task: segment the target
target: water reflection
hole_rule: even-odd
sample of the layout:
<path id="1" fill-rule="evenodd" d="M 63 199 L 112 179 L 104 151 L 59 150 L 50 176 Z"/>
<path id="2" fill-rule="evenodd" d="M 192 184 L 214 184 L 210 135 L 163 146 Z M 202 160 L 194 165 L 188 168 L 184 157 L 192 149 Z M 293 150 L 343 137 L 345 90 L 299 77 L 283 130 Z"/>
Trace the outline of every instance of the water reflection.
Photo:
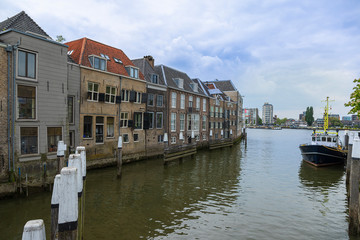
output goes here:
<path id="1" fill-rule="evenodd" d="M 122 181 L 116 181 L 114 169 L 105 170 L 90 172 L 88 178 L 87 200 L 86 205 L 95 210 L 87 212 L 85 225 L 88 230 L 85 235 L 86 239 L 98 239 L 103 232 L 108 238 L 115 238 L 120 235 L 125 239 L 152 238 L 159 236 L 165 236 L 178 230 L 180 235 L 182 230 L 190 227 L 182 223 L 187 220 L 199 218 L 199 213 L 213 214 L 217 212 L 225 213 L 224 209 L 231 207 L 236 200 L 240 169 L 240 160 L 241 154 L 233 154 L 234 147 L 220 150 L 200 152 L 194 159 L 187 158 L 180 162 L 176 162 L 164 167 L 161 160 L 141 162 L 124 166 Z"/>

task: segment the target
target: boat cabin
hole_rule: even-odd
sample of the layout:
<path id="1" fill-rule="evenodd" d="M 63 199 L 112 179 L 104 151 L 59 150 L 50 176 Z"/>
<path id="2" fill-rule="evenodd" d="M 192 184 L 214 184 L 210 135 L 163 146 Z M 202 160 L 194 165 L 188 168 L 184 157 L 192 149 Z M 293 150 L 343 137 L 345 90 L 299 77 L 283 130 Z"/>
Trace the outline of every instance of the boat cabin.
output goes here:
<path id="1" fill-rule="evenodd" d="M 330 135 L 326 133 L 315 133 L 313 134 L 312 135 L 312 140 L 311 144 L 314 145 L 320 145 L 337 148 L 338 144 L 338 135 Z"/>

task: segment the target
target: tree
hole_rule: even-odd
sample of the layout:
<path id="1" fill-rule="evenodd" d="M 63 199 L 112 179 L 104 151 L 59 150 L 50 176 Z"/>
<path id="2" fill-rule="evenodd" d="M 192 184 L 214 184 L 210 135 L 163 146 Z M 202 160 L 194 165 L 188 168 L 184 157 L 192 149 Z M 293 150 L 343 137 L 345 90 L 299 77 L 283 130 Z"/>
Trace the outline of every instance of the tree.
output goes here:
<path id="1" fill-rule="evenodd" d="M 329 117 L 329 126 L 332 127 L 342 127 L 342 123 L 341 122 L 338 118 L 334 117 Z"/>
<path id="2" fill-rule="evenodd" d="M 351 109 L 349 112 L 349 114 L 357 114 L 359 117 L 360 113 L 360 78 L 358 79 L 354 79 L 353 82 L 357 84 L 356 85 L 353 89 L 354 90 L 350 95 L 350 101 L 344 104 L 347 107 L 351 107 Z"/>
<path id="3" fill-rule="evenodd" d="M 58 35 L 57 34 L 56 39 L 55 41 L 61 43 L 65 42 L 66 40 L 62 35 Z"/>
<path id="4" fill-rule="evenodd" d="M 257 119 L 258 125 L 262 125 L 262 120 L 258 115 Z"/>
<path id="5" fill-rule="evenodd" d="M 305 121 L 306 121 L 308 126 L 311 126 L 314 121 L 313 112 L 313 107 L 311 106 L 309 107 L 307 107 L 305 117 Z"/>

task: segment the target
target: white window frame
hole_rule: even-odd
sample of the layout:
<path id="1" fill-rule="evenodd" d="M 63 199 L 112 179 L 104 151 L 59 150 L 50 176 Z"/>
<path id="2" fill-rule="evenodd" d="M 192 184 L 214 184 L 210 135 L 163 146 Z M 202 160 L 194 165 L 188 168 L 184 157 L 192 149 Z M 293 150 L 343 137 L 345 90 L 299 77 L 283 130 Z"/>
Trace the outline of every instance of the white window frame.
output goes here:
<path id="1" fill-rule="evenodd" d="M 164 96 L 162 95 L 157 95 L 156 100 L 156 106 L 159 107 L 163 107 L 164 103 L 163 105 L 164 100 Z M 158 100 L 162 99 L 161 100 L 161 101 Z M 161 105 L 158 104 L 161 103 Z"/>
<path id="2" fill-rule="evenodd" d="M 142 93 L 140 92 L 135 92 L 136 96 L 135 98 L 135 102 L 134 103 L 140 104 L 141 102 L 142 97 Z"/>
<path id="3" fill-rule="evenodd" d="M 99 101 L 99 85 L 101 84 L 93 82 L 88 82 L 87 86 L 88 84 L 88 87 L 87 92 L 89 93 L 90 92 L 91 94 L 91 99 L 87 99 L 87 101 L 97 102 Z M 89 84 L 92 84 L 92 91 L 90 91 L 89 90 Z M 97 93 L 97 98 L 95 101 L 94 98 L 94 93 Z M 97 88 L 98 90 L 96 91 L 94 90 L 94 86 L 96 85 L 98 86 Z"/>
<path id="4" fill-rule="evenodd" d="M 106 138 L 114 138 L 115 136 L 115 117 L 106 117 Z M 109 132 L 109 128 L 108 119 L 111 118 L 113 119 L 113 136 L 109 136 L 108 134 Z"/>
<path id="5" fill-rule="evenodd" d="M 148 100 L 147 105 L 150 106 L 154 106 L 155 100 L 155 95 L 151 93 L 148 93 Z M 150 100 L 152 99 L 152 104 L 150 104 Z"/>
<path id="6" fill-rule="evenodd" d="M 152 117 L 149 118 L 149 120 L 151 123 L 151 128 L 149 125 L 149 129 L 154 129 L 154 119 L 155 113 L 153 112 L 147 112 L 150 114 L 148 115 Z"/>
<path id="7" fill-rule="evenodd" d="M 129 102 L 129 95 L 130 91 L 125 89 L 122 89 L 121 92 L 121 101 L 124 102 Z"/>
<path id="8" fill-rule="evenodd" d="M 143 116 L 144 118 L 143 114 L 144 116 L 143 112 L 134 112 L 134 121 L 133 119 L 134 123 L 133 124 L 134 130 L 142 130 L 143 128 Z M 141 127 L 139 128 L 135 127 L 136 125 L 135 113 L 136 115 L 140 115 L 141 117 L 140 123 Z"/>
<path id="9" fill-rule="evenodd" d="M 171 125 L 170 123 L 171 127 L 171 132 L 176 132 L 176 113 L 171 113 Z"/>
<path id="10" fill-rule="evenodd" d="M 172 108 L 176 108 L 177 103 L 176 105 L 176 103 L 177 93 L 175 92 L 171 92 L 171 106 Z"/>
<path id="11" fill-rule="evenodd" d="M 163 112 L 156 112 L 156 118 L 155 123 L 156 125 L 156 129 L 162 129 L 163 127 Z M 161 126 L 162 127 L 158 128 L 157 123 L 157 115 L 161 115 Z"/>
<path id="12" fill-rule="evenodd" d="M 207 111 L 206 106 L 207 101 L 206 98 L 203 98 L 203 112 L 206 112 Z"/>
<path id="13" fill-rule="evenodd" d="M 116 98 L 116 88 L 112 86 L 108 85 L 106 86 L 105 97 L 105 103 L 115 104 Z M 110 89 L 110 93 L 107 93 L 107 89 L 109 88 Z M 109 101 L 106 101 L 106 97 L 108 96 L 109 97 Z M 112 94 L 112 90 L 114 90 L 114 94 Z M 111 100 L 113 96 L 113 101 L 111 101 Z"/>
<path id="14" fill-rule="evenodd" d="M 202 115 L 202 130 L 205 131 L 206 131 L 207 126 L 205 125 L 207 125 L 206 122 L 207 118 L 206 120 L 206 115 Z"/>
<path id="15" fill-rule="evenodd" d="M 129 136 L 127 133 L 123 133 L 125 134 L 122 134 L 122 137 L 123 143 L 129 143 Z M 127 138 L 128 141 L 125 141 L 125 136 L 126 134 Z"/>
<path id="16" fill-rule="evenodd" d="M 198 97 L 196 97 L 196 110 L 199 111 L 200 111 L 200 98 Z"/>
<path id="17" fill-rule="evenodd" d="M 129 113 L 130 112 L 120 112 L 120 122 L 121 123 L 121 121 L 125 121 L 123 122 L 127 124 L 123 124 L 123 126 L 121 126 L 121 124 L 120 125 L 121 128 L 126 128 L 128 127 Z M 126 118 L 124 117 L 127 116 Z"/>
<path id="18" fill-rule="evenodd" d="M 183 109 L 185 109 L 185 94 L 181 94 L 180 104 L 180 108 Z"/>
<path id="19" fill-rule="evenodd" d="M 16 77 L 19 79 L 23 79 L 29 81 L 37 82 L 38 76 L 38 53 L 36 52 L 25 49 L 19 48 L 17 52 L 16 53 L 17 57 L 16 70 Z M 33 78 L 25 76 L 20 76 L 19 73 L 19 51 L 25 52 L 26 53 L 35 54 L 35 78 Z"/>
<path id="20" fill-rule="evenodd" d="M 37 86 L 33 86 L 25 84 L 16 84 L 16 120 L 19 121 L 37 121 L 38 117 L 38 101 Z M 19 110 L 18 93 L 18 87 L 19 85 L 22 86 L 35 88 L 35 118 L 19 118 Z"/>
<path id="21" fill-rule="evenodd" d="M 107 70 L 107 59 L 104 57 L 94 55 L 90 55 L 89 57 L 89 61 L 91 65 L 91 67 L 98 70 L 105 71 Z M 96 68 L 95 65 L 95 58 L 98 58 L 99 60 L 99 68 Z M 104 69 L 101 68 L 101 61 L 104 61 Z"/>
<path id="22" fill-rule="evenodd" d="M 176 144 L 176 136 L 171 136 L 171 144 Z"/>
<path id="23" fill-rule="evenodd" d="M 189 107 L 193 107 L 193 96 L 190 95 L 189 98 Z"/>
<path id="24" fill-rule="evenodd" d="M 179 120 L 180 118 L 180 125 L 179 123 L 180 131 L 185 131 L 185 114 L 184 113 L 180 113 Z"/>
<path id="25" fill-rule="evenodd" d="M 103 116 L 95 116 L 95 143 L 98 144 L 103 144 L 104 142 L 104 134 L 105 136 L 104 132 L 105 134 L 104 129 L 104 125 L 105 117 Z M 102 136 L 102 142 L 97 142 L 97 137 L 98 133 L 97 135 L 96 130 L 97 126 L 102 126 L 103 133 Z M 97 123 L 97 118 L 102 118 L 103 120 L 103 122 L 101 123 Z"/>

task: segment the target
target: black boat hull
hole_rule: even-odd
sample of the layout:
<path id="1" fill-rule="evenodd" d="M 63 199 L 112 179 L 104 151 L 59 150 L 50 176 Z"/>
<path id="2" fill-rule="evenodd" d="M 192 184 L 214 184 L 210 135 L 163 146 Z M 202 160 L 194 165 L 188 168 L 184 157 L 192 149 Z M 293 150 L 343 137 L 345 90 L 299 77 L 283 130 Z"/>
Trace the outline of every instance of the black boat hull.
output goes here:
<path id="1" fill-rule="evenodd" d="M 300 145 L 301 155 L 302 153 L 303 160 L 310 164 L 318 167 L 321 166 L 325 166 L 337 164 L 343 164 L 346 158 L 346 152 L 343 151 L 338 149 L 321 145 Z"/>

